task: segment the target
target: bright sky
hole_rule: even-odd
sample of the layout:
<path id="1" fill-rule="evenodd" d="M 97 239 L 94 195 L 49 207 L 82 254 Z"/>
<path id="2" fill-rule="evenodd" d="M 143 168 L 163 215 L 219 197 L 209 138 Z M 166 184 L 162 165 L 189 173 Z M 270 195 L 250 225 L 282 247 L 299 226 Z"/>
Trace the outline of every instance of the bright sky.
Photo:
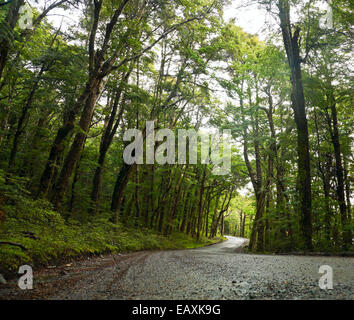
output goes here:
<path id="1" fill-rule="evenodd" d="M 225 8 L 224 13 L 224 17 L 226 21 L 231 20 L 229 19 L 235 18 L 235 23 L 243 28 L 244 31 L 253 34 L 258 34 L 263 41 L 265 37 L 264 29 L 266 24 L 270 18 L 266 11 L 258 8 L 256 4 L 247 6 L 241 4 L 245 1 L 233 0 L 231 5 Z"/>

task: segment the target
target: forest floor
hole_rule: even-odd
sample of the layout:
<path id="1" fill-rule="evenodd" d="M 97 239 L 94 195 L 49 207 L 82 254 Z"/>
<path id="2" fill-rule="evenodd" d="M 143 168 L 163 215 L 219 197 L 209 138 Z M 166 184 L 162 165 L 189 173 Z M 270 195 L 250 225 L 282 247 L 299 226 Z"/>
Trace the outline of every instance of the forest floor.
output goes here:
<path id="1" fill-rule="evenodd" d="M 248 299 L 354 299 L 354 257 L 331 257 L 256 255 L 238 253 L 248 240 L 229 236 L 227 241 L 202 248 L 186 250 L 154 251 L 145 251 L 123 254 L 113 254 L 90 258 L 51 268 L 47 268 L 34 272 L 34 290 L 23 291 L 18 288 L 15 279 L 0 290 L 0 297 L 4 299 L 142 299 L 229 299 L 233 300 Z M 333 290 L 323 290 L 318 286 L 321 275 L 318 270 L 323 264 L 333 267 Z"/>

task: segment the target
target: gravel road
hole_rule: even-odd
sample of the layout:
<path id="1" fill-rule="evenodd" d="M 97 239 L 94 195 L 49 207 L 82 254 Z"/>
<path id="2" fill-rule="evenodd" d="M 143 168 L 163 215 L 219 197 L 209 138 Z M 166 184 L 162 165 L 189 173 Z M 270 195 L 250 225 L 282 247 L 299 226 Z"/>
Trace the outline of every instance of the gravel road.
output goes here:
<path id="1" fill-rule="evenodd" d="M 110 255 L 79 261 L 67 265 L 45 270 L 35 274 L 34 283 L 35 288 L 29 294 L 17 291 L 9 284 L 5 290 L 0 291 L 4 298 L 53 299 L 155 299 L 230 299 L 234 300 L 249 299 L 346 299 L 354 300 L 354 257 L 331 257 L 256 255 L 238 253 L 240 246 L 245 244 L 246 239 L 229 237 L 227 241 L 214 245 L 198 249 L 175 251 L 139 252 L 121 255 Z M 322 275 L 318 272 L 321 265 L 330 265 L 333 269 L 333 290 L 323 290 L 319 288 L 319 280 Z"/>

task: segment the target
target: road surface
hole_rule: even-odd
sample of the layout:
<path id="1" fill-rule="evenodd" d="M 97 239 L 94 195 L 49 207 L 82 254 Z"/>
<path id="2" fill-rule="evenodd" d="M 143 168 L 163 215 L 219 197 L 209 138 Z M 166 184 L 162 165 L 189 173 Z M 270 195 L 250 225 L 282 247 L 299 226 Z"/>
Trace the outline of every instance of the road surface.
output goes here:
<path id="1" fill-rule="evenodd" d="M 253 299 L 354 299 L 354 258 L 344 257 L 331 257 L 256 255 L 238 253 L 240 246 L 245 245 L 246 239 L 229 237 L 227 241 L 218 244 L 197 249 L 186 250 L 158 251 L 151 252 L 147 251 L 120 255 L 110 255 L 87 259 L 51 269 L 47 269 L 35 274 L 34 283 L 35 288 L 30 292 L 22 292 L 9 286 L 6 292 L 0 290 L 4 298 L 55 299 L 176 299 L 182 300 L 197 299 L 230 299 L 234 300 Z M 324 275 L 318 272 L 321 265 L 329 265 L 333 270 L 333 290 L 322 290 L 319 286 L 319 278 Z"/>

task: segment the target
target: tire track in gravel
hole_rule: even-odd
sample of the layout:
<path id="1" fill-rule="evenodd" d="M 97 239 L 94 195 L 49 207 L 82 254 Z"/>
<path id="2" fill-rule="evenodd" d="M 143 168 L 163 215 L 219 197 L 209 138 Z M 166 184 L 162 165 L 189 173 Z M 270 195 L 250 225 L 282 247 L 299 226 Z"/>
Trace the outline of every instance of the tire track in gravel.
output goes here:
<path id="1" fill-rule="evenodd" d="M 74 286 L 69 289 L 67 289 L 60 293 L 51 297 L 51 299 L 74 299 L 83 300 L 111 299 L 114 292 L 120 292 L 124 293 L 124 289 L 120 285 L 121 279 L 125 277 L 132 265 L 143 265 L 145 260 L 152 253 L 148 252 L 139 252 L 130 254 L 122 256 L 112 255 L 113 262 L 110 266 L 98 269 L 94 273 L 88 274 Z"/>

